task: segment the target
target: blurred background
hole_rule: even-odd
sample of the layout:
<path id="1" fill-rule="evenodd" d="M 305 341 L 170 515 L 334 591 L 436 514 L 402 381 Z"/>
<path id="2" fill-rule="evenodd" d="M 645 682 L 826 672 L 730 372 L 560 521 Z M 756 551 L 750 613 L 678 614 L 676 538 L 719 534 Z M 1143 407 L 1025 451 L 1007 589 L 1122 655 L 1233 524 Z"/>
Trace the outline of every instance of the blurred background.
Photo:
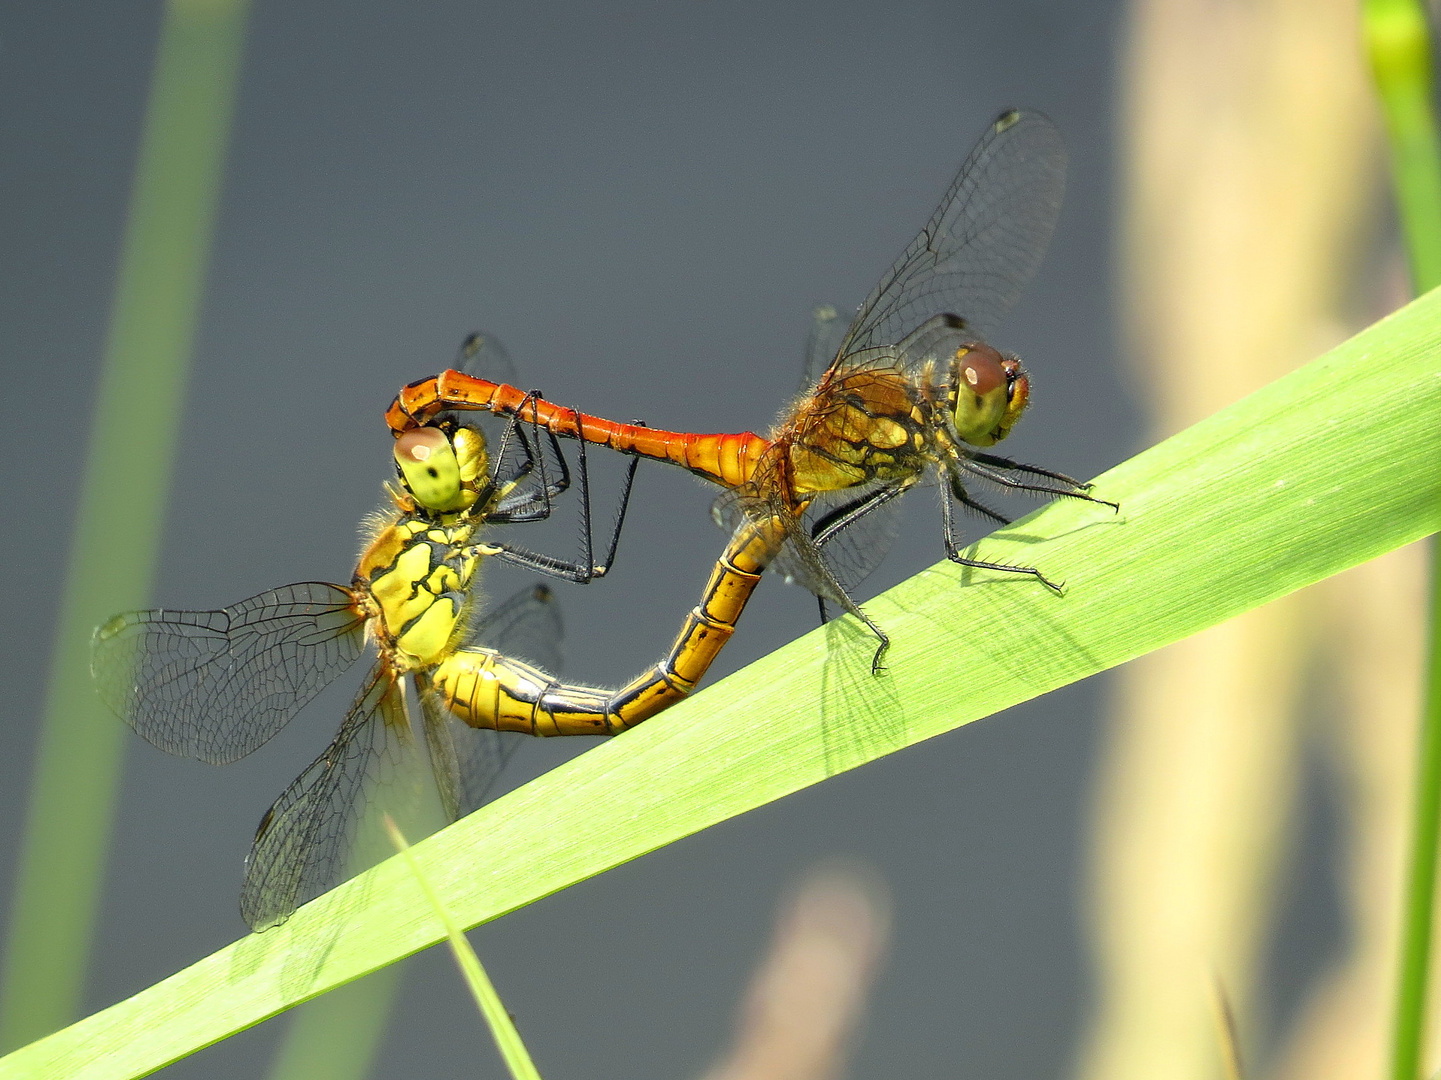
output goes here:
<path id="1" fill-rule="evenodd" d="M 1404 268 L 1392 251 L 1376 127 L 1352 5 L 1277 0 L 673 5 L 395 5 L 304 0 L 252 7 L 154 604 L 214 608 L 291 580 L 349 580 L 362 520 L 392 467 L 381 414 L 400 384 L 446 367 L 464 333 L 481 326 L 505 341 L 526 385 L 597 414 L 686 430 L 765 430 L 795 388 L 812 306 L 854 307 L 924 221 L 983 125 L 1007 104 L 1035 105 L 1058 121 L 1072 153 L 1068 198 L 1049 256 L 996 343 L 1027 358 L 1035 403 L 1008 452 L 1086 478 L 1297 365 L 1405 299 Z M 1390 997 L 1389 941 L 1414 710 L 1419 554 L 1403 552 L 1171 650 L 846 774 L 550 897 L 470 935 L 547 1077 L 700 1076 L 723 1052 L 782 899 L 815 862 L 844 856 L 889 891 L 889 946 L 853 1042 L 853 1076 L 1210 1077 L 1221 1067 L 1207 996 L 1213 970 L 1236 1002 L 1243 1049 L 1256 1076 L 1376 1073 Z M 0 525 L 8 601 L 0 609 L 0 675 L 9 712 L 0 728 L 0 893 L 10 894 L 88 429 L 162 6 L 64 3 L 10 9 L 0 34 L 0 310 L 9 512 Z M 253 757 L 222 769 L 172 758 L 129 738 L 84 1012 L 116 1002 L 235 939 L 241 863 L 261 812 L 332 736 L 355 685 L 344 681 Z M 567 624 L 566 677 L 618 685 L 664 651 L 722 546 L 703 487 L 681 473 L 642 465 L 616 572 L 590 588 L 558 586 Z M 435 950 L 406 962 L 373 1076 L 500 1075 L 500 1066 L 446 955 Z M 711 678 L 732 671 L 810 628 L 815 606 L 804 592 L 766 581 Z M 166 1077 L 266 1076 L 289 1019 L 282 1016 L 168 1068 Z M 942 557 L 935 506 L 914 496 L 900 543 L 867 588 L 877 592 Z M 581 739 L 523 745 L 506 779 L 515 784 L 586 748 Z M 524 541 L 566 552 L 575 530 L 561 521 Z M 485 588 L 506 597 L 524 577 L 498 568 Z M 594 457 L 613 493 L 622 463 Z"/>

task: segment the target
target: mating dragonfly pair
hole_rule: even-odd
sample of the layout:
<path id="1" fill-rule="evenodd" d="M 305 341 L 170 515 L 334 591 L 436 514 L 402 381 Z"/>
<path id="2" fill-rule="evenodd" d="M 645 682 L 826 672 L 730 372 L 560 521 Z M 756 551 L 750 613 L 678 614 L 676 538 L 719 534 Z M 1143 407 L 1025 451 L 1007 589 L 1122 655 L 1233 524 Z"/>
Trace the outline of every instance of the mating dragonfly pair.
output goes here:
<path id="1" fill-rule="evenodd" d="M 854 600 L 854 589 L 886 553 L 899 496 L 933 476 L 940 486 L 943 535 L 947 558 L 965 566 L 1024 575 L 1059 591 L 1039 569 L 973 560 L 962 553 L 955 504 L 1002 524 L 1007 519 L 973 497 L 975 480 L 1009 490 L 1098 501 L 1071 477 L 985 452 L 1008 435 L 1027 405 L 1030 384 L 1019 360 L 985 343 L 1044 255 L 1062 201 L 1066 154 L 1055 126 L 1038 112 L 1003 112 L 974 147 L 934 214 L 843 329 L 833 311 L 819 309 L 808 346 L 805 391 L 772 433 L 690 434 L 617 423 L 559 406 L 516 387 L 495 343 L 473 335 L 462 350 L 473 363 L 405 386 L 385 416 L 396 438 L 392 508 L 376 528 L 349 586 L 315 582 L 288 586 L 213 612 L 146 611 L 118 615 L 96 631 L 92 664 L 103 698 L 141 734 L 167 751 L 221 764 L 257 749 L 372 644 L 379 656 L 335 739 L 265 814 L 247 862 L 241 914 L 254 929 L 265 929 L 357 868 L 356 837 L 377 792 L 400 790 L 428 771 L 449 820 L 478 807 L 507 754 L 502 732 L 609 735 L 632 727 L 690 693 L 728 638 L 764 570 L 775 570 L 830 603 L 861 620 L 877 639 L 872 668 L 878 674 L 890 639 Z M 478 618 L 470 601 L 482 559 L 494 556 L 579 583 L 603 576 L 613 559 L 638 457 L 670 462 L 722 487 L 714 515 L 731 537 L 667 657 L 617 691 L 567 685 L 553 678 L 559 622 L 549 590 L 536 585 Z M 578 474 L 583 527 L 580 559 L 570 561 L 483 539 L 483 527 L 544 519 L 573 480 L 559 438 L 579 440 Z M 591 542 L 587 443 L 632 455 L 607 551 L 595 562 Z M 428 768 L 422 768 L 407 706 L 407 680 L 419 700 Z"/>

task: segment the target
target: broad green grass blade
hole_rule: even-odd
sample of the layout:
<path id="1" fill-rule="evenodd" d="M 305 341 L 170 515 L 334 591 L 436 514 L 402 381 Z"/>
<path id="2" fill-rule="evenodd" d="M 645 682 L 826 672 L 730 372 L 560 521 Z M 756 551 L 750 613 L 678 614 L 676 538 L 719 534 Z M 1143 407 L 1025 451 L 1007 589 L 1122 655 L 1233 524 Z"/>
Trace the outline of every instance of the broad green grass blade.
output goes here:
<path id="1" fill-rule="evenodd" d="M 393 842 L 424 892 L 427 901 L 443 927 L 458 966 L 481 1014 L 490 1028 L 498 1049 L 515 1080 L 542 1080 L 509 1014 L 460 926 L 454 920 L 416 860 L 411 847 L 391 820 L 387 818 L 386 825 Z"/>
<path id="2" fill-rule="evenodd" d="M 1429 15 L 1420 0 L 1365 0 L 1362 10 L 1365 37 L 1385 117 L 1391 154 L 1392 176 L 1414 284 L 1419 292 L 1441 285 L 1441 152 L 1434 107 L 1434 71 Z M 1438 848 L 1441 837 L 1441 621 L 1441 566 L 1433 553 L 1431 620 L 1427 689 L 1420 733 L 1400 949 L 1396 1013 L 1393 1030 L 1391 1070 L 1392 1080 L 1416 1080 L 1420 1077 L 1432 947 Z"/>
<path id="3" fill-rule="evenodd" d="M 633 858 L 900 747 L 930 738 L 1129 660 L 1435 531 L 1441 516 L 1441 296 L 1441 291 L 1416 302 L 1312 363 L 1099 477 L 1097 494 L 1120 502 L 1123 512 L 1073 501 L 1055 503 L 975 546 L 979 557 L 1038 565 L 1067 584 L 1061 598 L 1030 582 L 939 564 L 873 600 L 867 608 L 893 638 L 888 676 L 869 676 L 872 642 L 847 619 L 804 636 L 646 724 L 599 746 L 415 846 L 416 859 L 459 924 L 473 927 Z M 139 1076 L 333 987 L 442 940 L 442 934 L 410 869 L 393 858 L 302 909 L 278 929 L 243 939 L 133 997 L 1 1060 L 0 1078 L 49 1075 L 93 1079 Z M 605 828 L 574 829 L 583 820 L 600 820 Z"/>
<path id="4" fill-rule="evenodd" d="M 240 64 L 248 0 L 171 0 L 166 4 L 130 204 L 109 333 L 48 685 L 0 986 L 0 1046 L 11 1049 L 71 1022 L 79 1011 L 126 732 L 95 695 L 89 681 L 89 645 L 92 628 L 115 612 L 147 603 L 157 557 L 193 338 L 202 293 Z"/>

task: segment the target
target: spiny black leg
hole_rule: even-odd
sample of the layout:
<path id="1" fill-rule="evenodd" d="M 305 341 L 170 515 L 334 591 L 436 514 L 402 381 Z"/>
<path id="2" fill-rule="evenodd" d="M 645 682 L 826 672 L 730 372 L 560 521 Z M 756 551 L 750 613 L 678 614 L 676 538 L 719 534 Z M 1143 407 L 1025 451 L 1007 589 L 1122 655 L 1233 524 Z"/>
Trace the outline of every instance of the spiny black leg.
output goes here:
<path id="1" fill-rule="evenodd" d="M 866 625 L 878 640 L 879 644 L 872 660 L 872 675 L 880 675 L 885 669 L 881 661 L 890 645 L 890 639 L 850 596 L 833 572 L 825 564 L 818 547 L 810 541 L 811 554 L 813 561 L 812 571 L 817 572 L 829 587 L 834 599 L 848 612 Z M 823 595 L 817 592 L 823 616 L 825 611 Z M 794 538 L 798 544 L 807 542 L 801 538 Z"/>
<path id="2" fill-rule="evenodd" d="M 1095 497 L 1089 494 L 1090 484 L 1077 484 L 1075 489 L 1055 487 L 1049 485 L 1028 483 L 1014 478 L 978 462 L 978 458 L 963 458 L 958 461 L 959 467 L 967 472 L 1009 489 L 1077 499 L 1108 506 L 1119 512 L 1117 503 Z M 1027 471 L 1054 477 L 1065 482 L 1072 482 L 1058 474 L 1050 474 L 1040 470 L 1023 469 Z"/>
<path id="3" fill-rule="evenodd" d="M 585 443 L 582 439 L 579 444 L 579 476 L 581 507 L 582 553 L 583 562 L 588 571 L 587 582 L 596 575 L 592 545 L 593 541 L 591 515 L 591 506 L 588 473 L 588 462 Z"/>
<path id="4" fill-rule="evenodd" d="M 873 656 L 871 667 L 873 676 L 879 676 L 886 670 L 882 660 L 890 645 L 890 638 L 874 624 L 869 618 L 864 618 L 866 623 L 880 641 Z"/>
<path id="5" fill-rule="evenodd" d="M 811 531 L 811 539 L 817 548 L 822 547 L 842 531 L 876 509 L 904 493 L 911 485 L 907 483 L 896 483 L 867 493 L 859 498 L 836 508 L 815 521 Z"/>
<path id="6" fill-rule="evenodd" d="M 634 478 L 639 462 L 639 457 L 632 456 L 623 485 L 620 501 L 608 549 L 604 563 L 595 568 L 595 577 L 604 576 L 613 564 L 627 511 Z"/>
<path id="7" fill-rule="evenodd" d="M 1030 575 L 1059 594 L 1062 590 L 1062 586 L 1050 581 L 1037 568 L 987 562 L 968 558 L 961 554 L 958 535 L 955 529 L 954 512 L 951 502 L 953 493 L 951 485 L 947 485 L 943 493 L 941 502 L 942 506 L 943 528 L 945 546 L 948 559 L 960 565 L 977 568 Z"/>
<path id="8" fill-rule="evenodd" d="M 1027 473 L 1046 477 L 1083 490 L 1089 490 L 1093 485 L 1088 482 L 1081 482 L 1067 475 L 1040 467 L 1022 463 L 1004 457 L 977 452 L 967 451 L 966 456 L 971 460 L 1002 469 Z"/>
<path id="9" fill-rule="evenodd" d="M 489 556 L 525 567 L 547 575 L 582 584 L 587 583 L 595 577 L 594 568 L 554 557 L 503 544 L 485 543 L 470 549 L 479 554 Z"/>
<path id="10" fill-rule="evenodd" d="M 1009 525 L 1011 519 L 988 507 L 976 500 L 967 492 L 957 471 L 953 469 L 948 473 L 951 494 L 963 505 L 1000 525 Z"/>
<path id="11" fill-rule="evenodd" d="M 567 459 L 564 454 L 560 443 L 556 435 L 548 429 L 543 429 L 546 438 L 555 456 L 560 472 L 558 479 L 547 487 L 548 495 L 553 498 L 558 496 L 569 489 L 571 478 Z"/>

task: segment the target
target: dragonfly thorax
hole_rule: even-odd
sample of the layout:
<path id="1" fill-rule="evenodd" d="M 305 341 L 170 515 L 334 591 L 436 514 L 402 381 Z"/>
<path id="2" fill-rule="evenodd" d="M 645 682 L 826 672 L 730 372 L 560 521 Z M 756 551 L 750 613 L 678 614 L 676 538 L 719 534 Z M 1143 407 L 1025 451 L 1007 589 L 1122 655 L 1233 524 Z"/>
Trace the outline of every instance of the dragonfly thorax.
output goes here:
<path id="1" fill-rule="evenodd" d="M 827 392 L 805 402 L 777 440 L 789 455 L 792 489 L 799 495 L 838 490 L 868 482 L 893 480 L 915 475 L 923 468 L 931 429 L 932 402 L 898 369 L 859 370 L 823 384 Z"/>
<path id="2" fill-rule="evenodd" d="M 381 530 L 362 555 L 353 580 L 354 587 L 370 597 L 379 615 L 372 628 L 382 653 L 390 653 L 401 670 L 415 670 L 437 664 L 452 648 L 458 630 L 463 624 L 467 595 L 481 555 L 471 542 L 478 525 L 470 520 L 444 525 L 407 514 Z"/>

